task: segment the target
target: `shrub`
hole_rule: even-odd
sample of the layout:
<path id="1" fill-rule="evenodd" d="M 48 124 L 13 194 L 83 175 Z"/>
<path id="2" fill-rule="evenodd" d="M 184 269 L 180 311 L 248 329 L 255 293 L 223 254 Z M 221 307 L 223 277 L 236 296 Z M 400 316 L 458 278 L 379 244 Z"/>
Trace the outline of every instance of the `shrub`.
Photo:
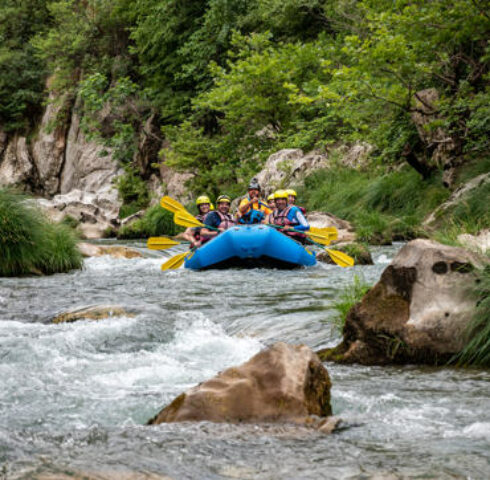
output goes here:
<path id="1" fill-rule="evenodd" d="M 0 250 L 2 254 L 0 258 L 0 276 L 12 276 L 33 273 L 39 273 L 49 274 L 65 272 L 82 266 L 82 257 L 76 246 L 76 237 L 70 228 L 64 225 L 51 223 L 43 215 L 26 197 L 6 190 L 0 190 Z"/>
<path id="2" fill-rule="evenodd" d="M 158 205 L 156 205 L 147 210 L 147 211 L 142 218 L 136 220 L 130 224 L 121 228 L 117 235 L 119 239 L 127 239 L 146 238 L 152 236 L 167 235 L 172 236 L 183 230 L 180 227 L 176 226 L 173 220 L 173 214 L 165 210 Z"/>
<path id="3" fill-rule="evenodd" d="M 490 267 L 487 266 L 484 270 L 479 273 L 479 277 L 475 287 L 474 292 L 478 300 L 474 315 L 466 331 L 467 342 L 460 354 L 454 360 L 459 366 L 477 366 L 490 367 Z"/>

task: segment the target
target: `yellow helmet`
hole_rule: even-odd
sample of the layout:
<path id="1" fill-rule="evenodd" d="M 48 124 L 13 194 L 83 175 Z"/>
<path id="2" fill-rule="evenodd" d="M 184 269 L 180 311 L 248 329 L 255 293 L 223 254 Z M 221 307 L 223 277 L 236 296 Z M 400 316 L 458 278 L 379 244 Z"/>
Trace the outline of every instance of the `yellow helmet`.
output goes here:
<path id="1" fill-rule="evenodd" d="M 289 195 L 292 196 L 297 197 L 297 194 L 295 190 L 293 189 L 287 189 L 286 192 L 289 197 Z"/>
<path id="2" fill-rule="evenodd" d="M 231 202 L 231 200 L 229 196 L 227 195 L 221 195 L 217 198 L 216 203 L 218 204 L 222 202 L 232 203 Z"/>
<path id="3" fill-rule="evenodd" d="M 210 209 L 211 211 L 214 210 L 214 207 L 208 196 L 204 195 L 200 196 L 196 199 L 196 204 L 199 208 L 199 205 L 208 203 L 210 205 Z"/>
<path id="4" fill-rule="evenodd" d="M 275 196 L 273 192 L 272 194 L 270 194 L 267 198 L 268 201 L 274 200 L 275 198 Z"/>
<path id="5" fill-rule="evenodd" d="M 199 206 L 200 204 L 209 203 L 211 206 L 211 202 L 208 196 L 204 195 L 200 196 L 196 199 L 196 205 Z"/>
<path id="6" fill-rule="evenodd" d="M 274 199 L 288 199 L 288 195 L 287 191 L 283 190 L 277 190 L 274 194 Z"/>

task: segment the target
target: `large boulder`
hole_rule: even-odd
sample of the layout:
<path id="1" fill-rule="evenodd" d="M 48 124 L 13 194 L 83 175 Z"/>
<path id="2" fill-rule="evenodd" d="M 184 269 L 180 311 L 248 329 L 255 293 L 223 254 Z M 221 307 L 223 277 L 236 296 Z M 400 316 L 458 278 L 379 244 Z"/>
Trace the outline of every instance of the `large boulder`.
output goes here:
<path id="1" fill-rule="evenodd" d="M 318 358 L 309 348 L 303 345 L 293 346 L 282 343 L 276 344 L 260 352 L 241 366 L 229 368 L 210 380 L 203 382 L 177 397 L 148 423 L 157 424 L 168 422 L 197 421 L 226 422 L 263 422 L 306 421 L 310 415 L 325 417 L 331 415 L 330 396 L 331 382 L 327 371 Z"/>
<path id="2" fill-rule="evenodd" d="M 317 352 L 323 360 L 332 360 L 347 363 L 377 364 L 398 363 L 422 363 L 433 364 L 444 363 L 461 350 L 464 344 L 464 332 L 470 321 L 476 305 L 476 299 L 470 294 L 476 279 L 474 268 L 484 266 L 485 259 L 461 248 L 446 246 L 430 240 L 417 239 L 404 246 L 383 273 L 380 280 L 347 315 L 342 342 L 338 347 Z"/>
<path id="3" fill-rule="evenodd" d="M 257 179 L 262 187 L 264 195 L 267 195 L 279 188 L 287 187 L 291 185 L 299 185 L 303 183 L 304 178 L 314 171 L 327 166 L 327 159 L 326 155 L 316 152 L 311 152 L 306 154 L 300 149 L 283 149 L 270 155 L 263 168 L 258 174 Z"/>

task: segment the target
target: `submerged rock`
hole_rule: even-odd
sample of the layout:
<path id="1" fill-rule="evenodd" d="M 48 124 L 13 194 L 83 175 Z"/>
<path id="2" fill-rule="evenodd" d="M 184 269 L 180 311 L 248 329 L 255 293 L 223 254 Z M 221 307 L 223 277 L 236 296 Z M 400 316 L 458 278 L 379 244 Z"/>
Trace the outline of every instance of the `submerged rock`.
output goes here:
<path id="1" fill-rule="evenodd" d="M 135 315 L 129 312 L 120 306 L 114 305 L 96 305 L 94 306 L 90 306 L 78 307 L 72 310 L 59 314 L 52 319 L 52 323 L 58 324 L 59 323 L 67 323 L 82 320 L 100 320 L 116 316 L 122 316 L 131 317 Z"/>
<path id="2" fill-rule="evenodd" d="M 333 248 L 347 254 L 353 258 L 356 265 L 373 265 L 373 260 L 370 252 L 368 248 L 363 244 L 354 242 L 355 243 L 343 243 L 335 244 Z M 325 263 L 332 264 L 336 264 L 334 262 L 326 251 L 321 251 L 316 256 L 317 260 Z"/>
<path id="3" fill-rule="evenodd" d="M 140 258 L 144 256 L 138 251 L 129 247 L 123 246 L 112 245 L 112 246 L 89 244 L 90 243 L 79 243 L 78 247 L 80 251 L 84 257 L 96 257 L 104 255 L 109 255 L 114 258 L 123 258 L 127 259 L 136 258 Z"/>
<path id="4" fill-rule="evenodd" d="M 398 363 L 420 363 L 433 364 L 444 363 L 461 350 L 464 343 L 464 332 L 472 316 L 477 301 L 470 293 L 476 279 L 474 268 L 483 266 L 484 259 L 464 249 L 446 246 L 433 241 L 418 239 L 406 244 L 383 273 L 380 280 L 347 315 L 342 342 L 338 347 L 317 352 L 322 360 L 331 360 L 347 363 L 377 364 Z"/>
<path id="5" fill-rule="evenodd" d="M 240 366 L 227 369 L 211 379 L 200 384 L 181 394 L 147 423 L 158 424 L 166 422 L 201 421 L 240 423 L 244 422 L 281 422 L 288 421 L 307 422 L 308 416 L 326 417 L 331 415 L 330 396 L 331 382 L 327 371 L 315 353 L 304 345 L 294 346 L 283 343 L 278 343 L 262 351 Z"/>

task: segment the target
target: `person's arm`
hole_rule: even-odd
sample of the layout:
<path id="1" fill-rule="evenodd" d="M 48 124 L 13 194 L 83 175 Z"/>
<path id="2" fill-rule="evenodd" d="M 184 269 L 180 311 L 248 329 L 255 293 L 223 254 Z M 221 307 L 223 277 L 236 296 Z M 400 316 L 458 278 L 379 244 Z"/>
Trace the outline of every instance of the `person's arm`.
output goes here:
<path id="1" fill-rule="evenodd" d="M 288 229 L 293 229 L 303 231 L 307 231 L 311 228 L 310 227 L 307 220 L 298 207 L 294 207 L 290 212 L 290 214 L 298 223 L 298 225 L 296 225 L 288 227 Z"/>
<path id="2" fill-rule="evenodd" d="M 217 228 L 220 222 L 220 218 L 219 217 L 215 212 L 212 212 L 206 216 L 204 223 L 206 225 L 213 228 Z M 213 230 L 203 227 L 201 231 L 201 235 L 204 236 L 211 238 L 214 237 L 220 233 L 219 231 Z"/>

